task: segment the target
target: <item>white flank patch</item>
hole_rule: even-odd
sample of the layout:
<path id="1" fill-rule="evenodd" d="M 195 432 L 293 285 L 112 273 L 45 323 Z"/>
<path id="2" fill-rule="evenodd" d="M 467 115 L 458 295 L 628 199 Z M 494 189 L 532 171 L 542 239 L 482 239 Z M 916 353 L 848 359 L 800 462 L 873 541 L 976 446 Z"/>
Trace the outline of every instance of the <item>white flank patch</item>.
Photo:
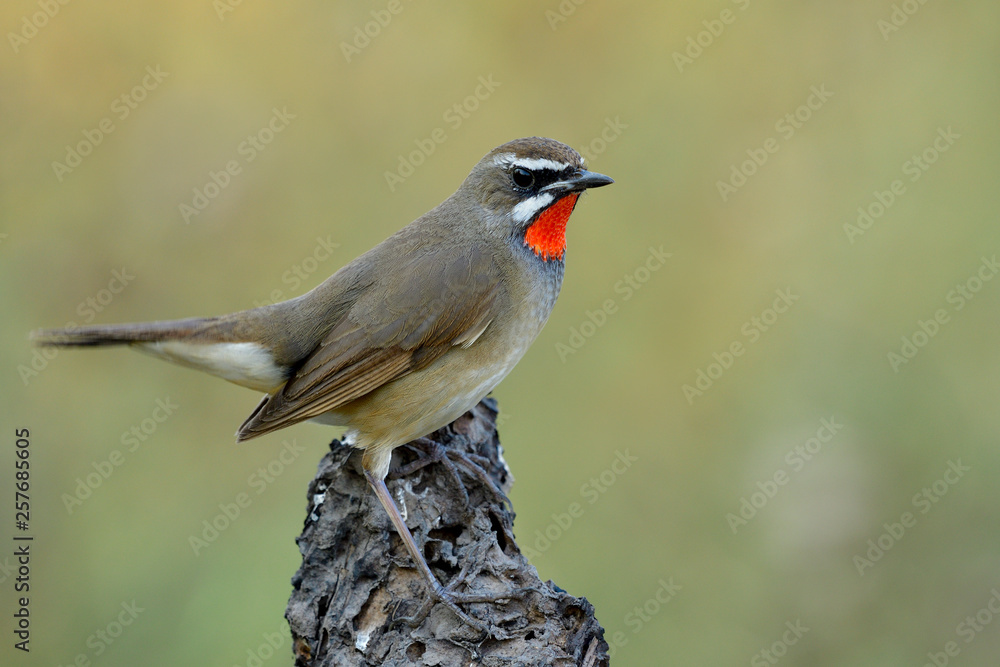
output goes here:
<path id="1" fill-rule="evenodd" d="M 473 345 L 494 320 L 490 319 L 477 331 L 467 331 L 460 337 L 452 342 L 453 345 L 461 345 L 462 348 L 466 349 Z"/>
<path id="2" fill-rule="evenodd" d="M 571 167 L 572 165 L 544 158 L 518 158 L 514 153 L 505 153 L 495 157 L 495 163 L 502 166 L 509 166 L 519 167 L 530 170 L 548 169 L 556 172 L 560 172 Z"/>
<path id="3" fill-rule="evenodd" d="M 530 220 L 542 210 L 553 202 L 554 196 L 548 193 L 541 193 L 519 203 L 513 207 L 513 219 L 519 223 L 524 223 Z"/>
<path id="4" fill-rule="evenodd" d="M 366 649 L 371 637 L 369 632 L 366 630 L 359 632 L 356 638 L 355 648 L 363 653 Z"/>
<path id="5" fill-rule="evenodd" d="M 248 342 L 238 343 L 190 343 L 179 341 L 163 341 L 136 345 L 137 349 L 172 362 L 206 372 L 243 386 L 259 391 L 270 392 L 283 382 L 285 378 L 284 370 L 275 363 L 270 352 L 260 344 Z"/>

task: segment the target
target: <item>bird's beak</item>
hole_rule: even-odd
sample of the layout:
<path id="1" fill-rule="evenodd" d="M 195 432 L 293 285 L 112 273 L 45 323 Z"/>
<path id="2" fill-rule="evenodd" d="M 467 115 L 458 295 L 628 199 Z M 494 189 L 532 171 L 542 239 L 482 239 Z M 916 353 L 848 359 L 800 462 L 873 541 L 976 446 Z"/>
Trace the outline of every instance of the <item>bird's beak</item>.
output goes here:
<path id="1" fill-rule="evenodd" d="M 614 183 L 613 179 L 607 176 L 597 173 L 584 170 L 580 170 L 571 177 L 567 179 L 553 183 L 543 188 L 540 192 L 555 191 L 565 194 L 582 191 L 586 189 L 599 187 Z"/>

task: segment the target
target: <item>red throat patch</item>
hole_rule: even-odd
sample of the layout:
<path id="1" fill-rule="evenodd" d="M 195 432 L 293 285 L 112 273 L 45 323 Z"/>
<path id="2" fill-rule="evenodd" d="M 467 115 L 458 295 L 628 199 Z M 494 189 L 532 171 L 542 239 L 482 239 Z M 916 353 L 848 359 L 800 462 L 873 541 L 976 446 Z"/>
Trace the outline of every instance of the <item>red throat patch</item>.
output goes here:
<path id="1" fill-rule="evenodd" d="M 579 193 L 574 193 L 564 197 L 543 211 L 536 220 L 527 230 L 525 236 L 525 243 L 541 258 L 546 261 L 550 259 L 563 259 L 566 246 L 565 229 L 569 218 L 574 209 Z"/>

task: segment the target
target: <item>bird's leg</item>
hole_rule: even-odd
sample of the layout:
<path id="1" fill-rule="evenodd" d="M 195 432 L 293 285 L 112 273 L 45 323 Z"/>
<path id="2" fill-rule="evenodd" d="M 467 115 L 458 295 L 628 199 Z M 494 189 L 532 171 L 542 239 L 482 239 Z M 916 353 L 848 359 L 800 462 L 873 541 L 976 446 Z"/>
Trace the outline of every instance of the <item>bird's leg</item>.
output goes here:
<path id="1" fill-rule="evenodd" d="M 471 617 L 459 607 L 459 603 L 494 602 L 504 599 L 510 599 L 511 594 L 501 595 L 481 595 L 453 592 L 450 585 L 446 587 L 440 584 L 430 569 L 390 494 L 384 481 L 366 469 L 365 474 L 366 479 L 384 508 L 426 583 L 432 598 L 446 605 L 466 624 L 490 635 L 497 637 L 498 630 L 487 626 L 482 622 Z M 463 568 L 463 576 L 456 580 L 456 584 L 461 583 L 468 576 Z"/>
<path id="2" fill-rule="evenodd" d="M 456 470 L 455 463 L 459 464 L 464 469 L 482 482 L 485 487 L 490 490 L 501 503 L 511 509 L 510 502 L 506 495 L 499 489 L 494 481 L 486 471 L 485 466 L 489 464 L 489 460 L 483 457 L 451 449 L 427 437 L 420 437 L 407 444 L 423 452 L 425 456 L 397 469 L 394 474 L 402 476 L 409 474 L 432 463 L 439 462 L 443 463 L 461 491 L 464 502 L 468 504 L 468 493 Z"/>
<path id="3" fill-rule="evenodd" d="M 456 462 L 480 480 L 486 487 L 492 491 L 499 502 L 513 512 L 510 500 L 501 492 L 484 468 L 491 464 L 488 458 L 451 449 L 428 437 L 420 437 L 406 444 L 412 448 L 419 451 L 424 455 L 410 463 L 399 467 L 391 473 L 394 478 L 404 477 L 433 463 L 441 462 L 454 481 L 462 498 L 468 515 L 473 515 L 467 490 L 457 471 Z M 502 525 L 505 541 L 515 545 L 516 541 L 508 523 L 498 518 L 498 523 Z"/>

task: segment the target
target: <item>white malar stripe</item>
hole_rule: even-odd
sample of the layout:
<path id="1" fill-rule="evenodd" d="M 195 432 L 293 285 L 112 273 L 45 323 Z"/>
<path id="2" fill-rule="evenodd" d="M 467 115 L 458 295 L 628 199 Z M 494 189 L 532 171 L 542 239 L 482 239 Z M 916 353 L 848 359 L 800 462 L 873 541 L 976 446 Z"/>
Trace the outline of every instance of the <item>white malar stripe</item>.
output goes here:
<path id="1" fill-rule="evenodd" d="M 519 223 L 524 223 L 530 220 L 543 209 L 553 202 L 554 196 L 549 193 L 540 193 L 515 205 L 513 209 L 513 219 Z"/>
<path id="2" fill-rule="evenodd" d="M 509 153 L 505 153 L 495 157 L 496 164 L 508 167 L 512 166 L 519 167 L 530 170 L 548 169 L 556 172 L 560 172 L 572 167 L 572 165 L 544 158 L 518 158 L 515 154 Z"/>
<path id="3" fill-rule="evenodd" d="M 257 343 L 248 342 L 236 343 L 191 343 L 180 341 L 163 341 L 135 345 L 136 349 L 166 360 L 220 377 L 239 385 L 259 391 L 270 392 L 276 388 L 286 379 L 285 370 L 275 363 L 271 354 L 265 347 Z"/>

